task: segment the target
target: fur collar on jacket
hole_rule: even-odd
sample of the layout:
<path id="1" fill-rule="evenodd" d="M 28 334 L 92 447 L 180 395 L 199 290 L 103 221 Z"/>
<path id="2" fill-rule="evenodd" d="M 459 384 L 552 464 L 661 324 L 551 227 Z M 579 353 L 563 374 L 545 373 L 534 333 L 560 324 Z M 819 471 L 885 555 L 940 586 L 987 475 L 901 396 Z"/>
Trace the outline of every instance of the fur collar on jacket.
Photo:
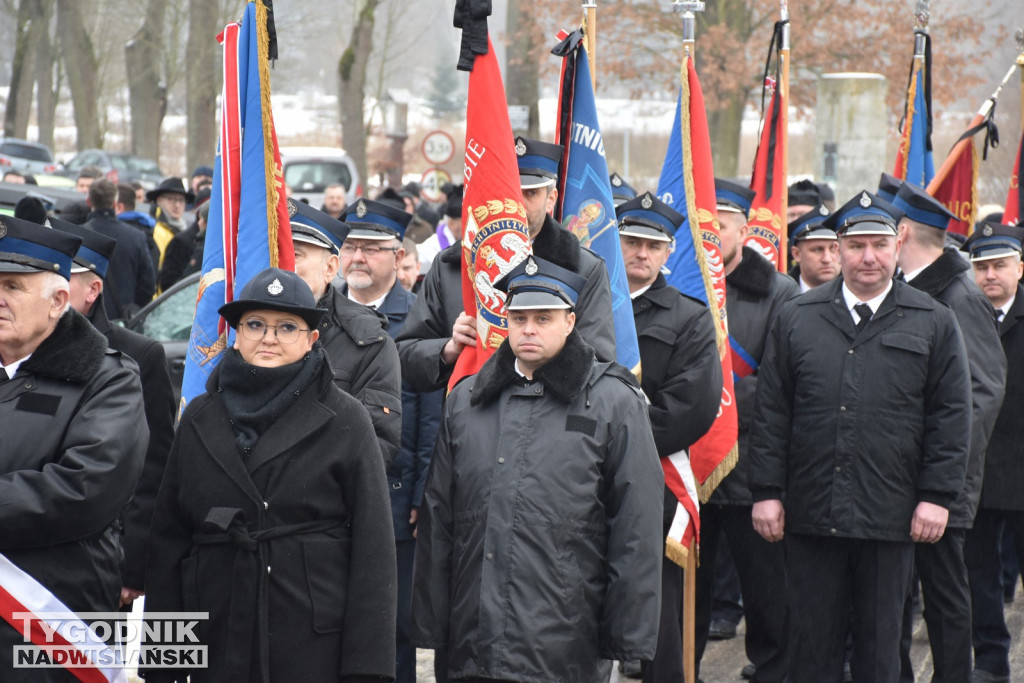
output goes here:
<path id="1" fill-rule="evenodd" d="M 564 403 L 570 403 L 582 392 L 589 378 L 594 358 L 594 351 L 574 329 L 570 334 L 562 351 L 554 358 L 534 373 L 534 379 L 542 383 L 547 391 L 558 400 Z M 477 373 L 472 389 L 471 406 L 487 404 L 497 398 L 507 386 L 514 382 L 517 376 L 514 366 L 515 358 L 507 339 Z"/>
<path id="2" fill-rule="evenodd" d="M 543 227 L 533 243 L 533 253 L 542 258 L 574 272 L 579 272 L 581 247 L 578 239 L 571 233 L 558 224 L 551 216 L 547 216 Z M 442 251 L 439 256 L 443 263 L 458 264 L 461 260 L 462 251 L 461 244 L 455 244 Z"/>
<path id="3" fill-rule="evenodd" d="M 90 380 L 100 368 L 108 345 L 105 337 L 84 317 L 70 308 L 60 319 L 51 335 L 44 340 L 19 370 L 60 381 L 64 381 L 76 384 L 84 384 Z"/>
<path id="4" fill-rule="evenodd" d="M 744 293 L 752 295 L 758 298 L 764 298 L 770 294 L 773 281 L 776 271 L 772 264 L 750 247 L 743 246 L 742 251 L 742 258 L 735 270 L 726 277 L 727 284 Z"/>
<path id="5" fill-rule="evenodd" d="M 936 260 L 922 271 L 912 280 L 907 284 L 934 297 L 944 291 L 948 285 L 962 273 L 970 268 L 969 263 L 954 250 L 946 248 Z"/>

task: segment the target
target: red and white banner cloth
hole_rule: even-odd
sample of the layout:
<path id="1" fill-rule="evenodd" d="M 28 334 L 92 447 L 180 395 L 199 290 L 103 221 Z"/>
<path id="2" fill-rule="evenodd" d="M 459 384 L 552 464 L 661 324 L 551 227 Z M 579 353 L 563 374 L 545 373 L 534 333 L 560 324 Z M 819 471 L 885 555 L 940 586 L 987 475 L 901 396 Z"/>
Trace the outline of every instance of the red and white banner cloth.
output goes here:
<path id="1" fill-rule="evenodd" d="M 697 486 L 688 455 L 684 449 L 669 456 L 660 458 L 665 477 L 665 482 L 677 499 L 676 510 L 666 540 L 666 553 L 670 558 L 685 558 L 692 543 L 699 535 L 700 518 Z"/>
<path id="2" fill-rule="evenodd" d="M 99 639 L 91 628 L 44 586 L 0 553 L 0 617 L 41 649 L 51 654 L 57 651 L 68 654 L 62 660 L 75 663 L 67 668 L 70 673 L 84 683 L 128 683 L 120 655 Z"/>

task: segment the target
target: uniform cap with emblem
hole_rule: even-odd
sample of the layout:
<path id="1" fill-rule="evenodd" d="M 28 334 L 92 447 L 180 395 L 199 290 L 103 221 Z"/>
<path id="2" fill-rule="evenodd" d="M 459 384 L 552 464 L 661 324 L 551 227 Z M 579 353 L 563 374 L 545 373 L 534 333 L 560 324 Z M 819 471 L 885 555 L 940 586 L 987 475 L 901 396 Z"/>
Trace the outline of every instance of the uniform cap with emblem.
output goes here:
<path id="1" fill-rule="evenodd" d="M 904 213 L 887 202 L 864 189 L 823 221 L 822 225 L 835 231 L 838 237 L 858 235 L 881 235 L 896 236 L 897 226 Z"/>
<path id="2" fill-rule="evenodd" d="M 1024 241 L 1024 228 L 988 221 L 982 221 L 960 249 L 969 253 L 971 262 L 988 260 L 1002 257 L 1022 254 L 1022 241 Z"/>
<path id="3" fill-rule="evenodd" d="M 330 250 L 333 254 L 338 254 L 350 230 L 347 224 L 303 202 L 288 198 L 287 202 L 293 241 L 306 243 Z"/>
<path id="4" fill-rule="evenodd" d="M 239 298 L 220 307 L 218 312 L 232 328 L 236 328 L 243 313 L 256 310 L 273 310 L 293 313 L 304 319 L 308 324 L 310 329 L 315 329 L 328 311 L 317 306 L 311 289 L 296 273 L 276 268 L 268 268 L 256 274 L 241 290 Z"/>
<path id="5" fill-rule="evenodd" d="M 81 238 L 59 230 L 55 230 L 23 219 L 0 215 L 0 272 L 30 273 L 37 272 L 54 272 L 69 280 L 71 271 L 73 257 L 81 244 Z"/>
<path id="6" fill-rule="evenodd" d="M 950 221 L 956 218 L 941 202 L 931 196 L 922 188 L 911 183 L 903 183 L 900 187 L 895 198 L 892 203 L 894 207 L 903 212 L 905 218 L 937 229 L 945 231 Z"/>
<path id="7" fill-rule="evenodd" d="M 625 235 L 660 241 L 671 242 L 677 229 L 684 223 L 685 217 L 650 193 L 647 192 L 619 205 L 616 209 L 620 235 Z"/>
<path id="8" fill-rule="evenodd" d="M 825 239 L 836 240 L 837 236 L 834 230 L 822 225 L 831 213 L 823 203 L 818 203 L 814 208 L 798 217 L 788 224 L 789 239 L 791 244 L 810 239 Z"/>
<path id="9" fill-rule="evenodd" d="M 821 203 L 823 199 L 819 186 L 809 179 L 803 179 L 792 184 L 788 187 L 787 198 L 787 202 L 788 206 L 815 206 Z"/>
<path id="10" fill-rule="evenodd" d="M 411 214 L 385 203 L 360 198 L 353 204 L 347 206 L 342 217 L 349 227 L 349 236 L 354 238 L 383 240 L 392 239 L 402 240 L 409 222 L 412 218 Z"/>
<path id="11" fill-rule="evenodd" d="M 609 177 L 614 204 L 617 206 L 637 196 L 637 191 L 624 179 L 618 173 L 612 172 Z"/>
<path id="12" fill-rule="evenodd" d="M 506 310 L 550 309 L 574 309 L 581 291 L 586 284 L 586 278 L 538 257 L 531 255 L 494 284 L 494 288 L 507 293 Z"/>
<path id="13" fill-rule="evenodd" d="M 734 182 L 719 178 L 715 178 L 715 186 L 718 211 L 740 213 L 745 217 L 749 215 L 752 202 L 756 194 L 753 190 Z"/>
<path id="14" fill-rule="evenodd" d="M 117 245 L 116 240 L 94 230 L 59 219 L 50 217 L 49 222 L 51 227 L 81 238 L 81 245 L 73 258 L 71 273 L 93 272 L 100 277 L 104 278 Z"/>
<path id="15" fill-rule="evenodd" d="M 886 201 L 892 203 L 901 186 L 903 185 L 903 181 L 887 173 L 882 172 L 877 191 L 877 196 Z"/>
<path id="16" fill-rule="evenodd" d="M 562 146 L 526 138 L 520 136 L 516 138 L 514 142 L 520 177 L 521 189 L 528 189 L 537 188 L 555 184 L 558 178 L 559 168 L 563 152 Z"/>

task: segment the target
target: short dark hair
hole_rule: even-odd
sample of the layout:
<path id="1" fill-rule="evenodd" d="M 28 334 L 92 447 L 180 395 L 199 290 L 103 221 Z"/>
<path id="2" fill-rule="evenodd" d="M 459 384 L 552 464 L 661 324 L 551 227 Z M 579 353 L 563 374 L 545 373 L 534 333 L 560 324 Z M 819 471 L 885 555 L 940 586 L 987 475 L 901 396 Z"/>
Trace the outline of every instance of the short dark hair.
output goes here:
<path id="1" fill-rule="evenodd" d="M 3 178 L 6 182 L 7 177 L 12 176 L 19 177 L 24 179 L 25 175 L 16 170 L 9 170 L 3 173 Z"/>
<path id="2" fill-rule="evenodd" d="M 103 173 L 97 166 L 87 166 L 80 169 L 77 178 L 89 178 L 98 179 L 103 177 Z"/>
<path id="3" fill-rule="evenodd" d="M 126 211 L 131 211 L 135 209 L 136 201 L 136 196 L 135 189 L 129 183 L 121 183 L 117 185 L 117 201 L 123 205 Z"/>
<path id="4" fill-rule="evenodd" d="M 118 196 L 117 186 L 107 178 L 97 178 L 90 186 L 88 193 L 90 207 L 94 210 L 113 208 L 115 201 Z"/>

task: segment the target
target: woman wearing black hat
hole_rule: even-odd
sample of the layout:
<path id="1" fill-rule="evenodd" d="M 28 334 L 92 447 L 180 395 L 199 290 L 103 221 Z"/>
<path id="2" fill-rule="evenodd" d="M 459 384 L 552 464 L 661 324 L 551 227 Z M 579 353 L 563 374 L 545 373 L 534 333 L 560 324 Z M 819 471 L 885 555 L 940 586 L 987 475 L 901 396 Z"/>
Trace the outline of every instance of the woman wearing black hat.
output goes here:
<path id="1" fill-rule="evenodd" d="M 206 393 L 189 402 L 175 438 L 153 521 L 147 580 L 147 612 L 200 611 L 210 613 L 196 630 L 202 645 L 208 645 L 208 668 L 147 670 L 147 680 L 224 681 L 332 680 L 353 683 L 393 679 L 395 659 L 395 553 L 383 461 L 370 420 L 361 404 L 333 384 L 333 371 L 317 342 L 317 326 L 325 311 L 316 307 L 312 292 L 295 273 L 271 268 L 260 273 L 220 313 L 236 332 L 234 343 L 210 375 Z"/>

